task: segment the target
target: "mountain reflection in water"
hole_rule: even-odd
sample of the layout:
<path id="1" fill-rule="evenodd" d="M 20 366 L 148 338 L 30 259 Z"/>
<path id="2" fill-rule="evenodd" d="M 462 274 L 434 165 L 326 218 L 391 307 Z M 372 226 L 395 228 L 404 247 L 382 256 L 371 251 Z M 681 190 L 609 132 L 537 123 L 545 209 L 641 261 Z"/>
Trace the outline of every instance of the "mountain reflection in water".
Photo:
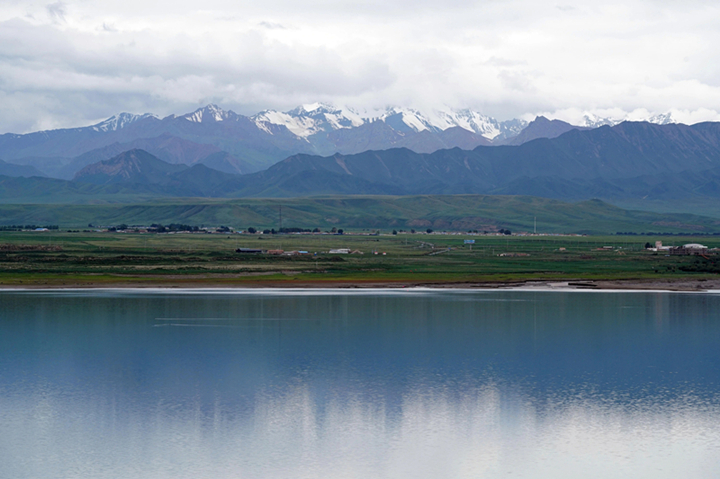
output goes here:
<path id="1" fill-rule="evenodd" d="M 530 477 L 534 478 L 619 477 L 717 477 L 720 472 L 720 294 L 493 291 L 372 291 L 122 292 L 113 291 L 3 292 L 0 300 L 0 477 L 222 478 L 227 477 Z"/>

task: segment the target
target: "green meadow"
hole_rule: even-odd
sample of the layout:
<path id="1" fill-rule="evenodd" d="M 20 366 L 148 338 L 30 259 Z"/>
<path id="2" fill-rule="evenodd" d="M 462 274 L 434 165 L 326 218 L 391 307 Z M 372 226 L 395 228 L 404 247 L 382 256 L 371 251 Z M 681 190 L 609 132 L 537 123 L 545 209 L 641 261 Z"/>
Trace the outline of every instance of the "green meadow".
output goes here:
<path id="1" fill-rule="evenodd" d="M 429 285 L 539 281 L 708 279 L 716 277 L 719 270 L 714 256 L 669 256 L 645 251 L 645 243 L 661 240 L 667 245 L 701 242 L 711 248 L 720 246 L 720 237 L 622 236 L 537 236 L 421 234 L 269 235 L 186 233 L 172 234 L 50 231 L 46 232 L 0 232 L 0 283 L 4 286 L 232 286 L 353 285 L 374 284 L 397 285 Z M 236 253 L 236 248 L 254 248 L 266 250 L 307 251 L 307 255 L 287 256 Z M 329 249 L 346 248 L 363 254 L 328 254 Z M 463 244 L 466 239 L 476 240 L 474 245 Z"/>

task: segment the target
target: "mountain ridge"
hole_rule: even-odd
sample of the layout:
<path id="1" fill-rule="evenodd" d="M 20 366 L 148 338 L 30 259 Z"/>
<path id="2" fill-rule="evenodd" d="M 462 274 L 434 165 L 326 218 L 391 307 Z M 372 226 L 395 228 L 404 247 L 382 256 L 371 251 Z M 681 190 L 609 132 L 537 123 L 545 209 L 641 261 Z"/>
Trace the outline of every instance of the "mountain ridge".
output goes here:
<path id="1" fill-rule="evenodd" d="M 528 194 L 565 200 L 628 198 L 674 199 L 691 198 L 718 198 L 720 190 L 720 124 L 666 125 L 628 122 L 591 130 L 573 129 L 553 139 L 540 138 L 515 146 L 479 146 L 471 150 L 453 148 L 422 154 L 403 147 L 386 150 L 369 150 L 359 154 L 322 156 L 305 154 L 293 155 L 263 171 L 244 175 L 230 175 L 203 165 L 171 165 L 143 150 L 132 150 L 86 167 L 77 174 L 74 181 L 104 184 L 142 185 L 138 192 L 162 195 L 217 197 L 285 197 L 330 194 L 408 195 L 427 194 Z"/>
<path id="2" fill-rule="evenodd" d="M 27 177 L 37 176 L 40 177 L 45 176 L 43 173 L 33 166 L 27 165 L 22 165 L 6 162 L 0 159 L 0 175 L 10 176 Z"/>
<path id="3" fill-rule="evenodd" d="M 172 174 L 177 173 L 188 168 L 188 165 L 173 165 L 161 160 L 141 149 L 133 149 L 124 152 L 110 159 L 88 165 L 75 174 L 73 181 L 78 182 L 91 183 L 99 185 L 115 183 L 127 183 L 150 184 L 160 183 Z"/>
<path id="4" fill-rule="evenodd" d="M 559 130 L 536 127 L 540 117 L 530 124 L 523 120 L 499 121 L 470 109 L 434 111 L 425 114 L 411 108 L 389 107 L 381 110 L 364 112 L 318 103 L 299 107 L 285 112 L 267 110 L 252 116 L 244 116 L 211 104 L 182 115 L 170 115 L 163 118 L 147 113 L 138 115 L 123 112 L 91 126 L 34 132 L 21 135 L 9 133 L 0 135 L 0 157 L 13 163 L 33 166 L 48 176 L 68 178 L 88 162 L 74 163 L 76 158 L 117 144 L 152 149 L 141 141 L 166 136 L 224 151 L 228 160 L 224 167 L 227 171 L 244 173 L 260 171 L 291 155 L 301 153 L 325 156 L 335 153 L 352 154 L 367 150 L 406 147 L 420 153 L 429 153 L 437 150 L 458 147 L 469 149 L 482 145 L 518 144 L 539 137 L 557 136 Z M 587 117 L 585 123 L 604 124 L 610 120 Z M 667 115 L 654 119 L 659 122 L 674 121 Z M 159 146 L 153 151 L 162 156 Z M 563 124 L 558 120 L 550 120 L 554 124 Z"/>

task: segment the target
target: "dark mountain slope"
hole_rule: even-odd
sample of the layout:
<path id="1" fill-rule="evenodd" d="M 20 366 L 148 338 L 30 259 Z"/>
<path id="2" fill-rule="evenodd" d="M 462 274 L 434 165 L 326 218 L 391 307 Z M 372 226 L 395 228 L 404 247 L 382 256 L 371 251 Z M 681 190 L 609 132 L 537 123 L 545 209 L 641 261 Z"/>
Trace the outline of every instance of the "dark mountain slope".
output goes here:
<path id="1" fill-rule="evenodd" d="M 301 182 L 318 183 L 313 177 L 325 172 L 348 176 L 377 184 L 384 190 L 402 191 L 408 194 L 445 193 L 480 193 L 499 190 L 516 182 L 513 190 L 523 183 L 529 188 L 531 182 L 544 177 L 546 185 L 540 188 L 556 190 L 555 197 L 563 197 L 563 189 L 580 192 L 592 182 L 595 193 L 604 198 L 628 189 L 632 181 L 621 184 L 616 181 L 689 172 L 696 173 L 720 166 L 720 125 L 701 125 L 697 128 L 683 125 L 654 125 L 646 123 L 625 123 L 612 127 L 603 127 L 593 130 L 572 130 L 554 139 L 537 139 L 519 146 L 479 147 L 471 151 L 456 149 L 440 150 L 430 154 L 418 154 L 404 148 L 379 151 L 368 151 L 353 155 L 338 154 L 328 157 L 294 155 L 264 171 L 239 179 L 234 196 L 276 189 L 280 178 L 287 182 L 300 172 L 307 172 L 295 180 L 295 189 L 312 189 L 298 186 Z M 338 186 L 336 194 L 352 193 Z M 640 189 L 650 186 L 642 182 L 638 183 Z"/>
<path id="2" fill-rule="evenodd" d="M 537 139 L 518 146 L 478 147 L 473 150 L 447 149 L 428 154 L 418 154 L 406 148 L 367 152 L 351 155 L 337 154 L 325 157 L 302 154 L 294 155 L 262 172 L 246 175 L 230 175 L 199 165 L 190 171 L 183 165 L 170 165 L 142 150 L 135 150 L 87 167 L 77 175 L 76 181 L 107 185 L 120 183 L 126 190 L 137 184 L 141 194 L 230 197 L 291 196 L 341 194 L 379 194 L 402 195 L 429 194 L 531 194 L 560 199 L 617 198 L 644 198 L 670 200 L 686 198 L 717 198 L 720 190 L 720 124 L 662 126 L 643 123 L 624 123 L 613 127 L 603 127 L 592 130 L 572 130 L 554 139 Z M 221 156 L 219 162 L 229 159 Z"/>
<path id="3" fill-rule="evenodd" d="M 538 116 L 523 129 L 517 136 L 495 143 L 497 145 L 508 145 L 517 146 L 539 138 L 555 138 L 574 129 L 585 130 L 589 128 L 580 127 L 558 120 L 550 120 L 542 116 Z"/>
<path id="4" fill-rule="evenodd" d="M 213 169 L 201 164 L 196 164 L 191 167 L 166 163 L 143 150 L 136 149 L 122 153 L 114 158 L 89 165 L 79 172 L 74 179 L 72 183 L 91 183 L 97 185 L 122 185 L 128 189 L 137 188 L 140 193 L 154 192 L 159 196 L 199 197 L 210 196 L 222 196 L 222 192 L 227 189 L 221 186 L 232 181 L 237 175 L 230 174 Z"/>
<path id="5" fill-rule="evenodd" d="M 235 176 L 213 169 L 201 164 L 197 164 L 193 166 L 171 174 L 166 177 L 161 179 L 158 183 L 164 186 L 169 191 L 175 192 L 175 196 L 193 196 L 197 197 L 216 196 L 222 196 L 217 191 L 223 185 L 229 181 Z"/>
<path id="6" fill-rule="evenodd" d="M 0 160 L 0 175 L 15 177 L 29 177 L 36 176 L 40 177 L 45 175 L 33 166 L 25 165 L 21 165 L 10 163 Z"/>
<path id="7" fill-rule="evenodd" d="M 191 114 L 178 117 L 173 115 L 160 120 L 149 115 L 115 130 L 105 131 L 92 127 L 52 130 L 21 135 L 15 134 L 0 135 L 0 155 L 8 159 L 40 157 L 74 158 L 90 151 L 106 147 L 115 143 L 123 144 L 146 138 L 156 138 L 164 134 L 201 144 L 209 144 L 229 153 L 253 166 L 256 171 L 297 152 L 313 152 L 311 145 L 292 134 L 286 127 L 271 125 L 261 130 L 250 118 L 230 112 L 222 112 L 222 117 L 217 121 L 212 121 L 217 114 L 217 107 L 210 105 Z"/>
<path id="8" fill-rule="evenodd" d="M 0 176 L 0 198 L 3 203 L 47 203 L 98 202 L 136 201 L 155 197 L 168 196 L 167 192 L 159 185 L 119 184 L 121 183 L 101 185 L 41 177 L 30 177 L 32 178 Z"/>
<path id="9" fill-rule="evenodd" d="M 330 155 L 338 152 L 346 154 L 352 154 L 369 150 L 381 150 L 393 148 L 407 148 L 415 152 L 424 153 L 429 153 L 442 149 L 457 147 L 465 149 L 471 149 L 481 145 L 488 146 L 492 144 L 489 140 L 478 134 L 459 127 L 454 127 L 439 131 L 425 130 L 418 132 L 405 128 L 399 130 L 382 121 L 374 121 L 355 128 L 341 129 L 328 132 L 322 132 L 311 136 L 307 139 L 312 143 L 314 151 L 323 154 Z"/>
<path id="10" fill-rule="evenodd" d="M 358 177 L 325 170 L 301 170 L 291 175 L 281 174 L 273 176 L 272 181 L 260 182 L 255 181 L 254 175 L 244 175 L 225 183 L 217 190 L 218 196 L 233 197 L 287 197 L 310 196 L 343 194 L 352 195 L 404 195 L 408 192 L 400 187 L 372 182 Z"/>
<path id="11" fill-rule="evenodd" d="M 201 144 L 175 137 L 166 133 L 154 138 L 141 138 L 128 143 L 115 143 L 99 149 L 93 150 L 75 158 L 61 168 L 55 173 L 54 177 L 70 179 L 81 169 L 87 165 L 112 158 L 123 152 L 135 149 L 141 149 L 168 163 L 192 165 L 198 163 L 233 174 L 246 173 L 254 171 L 248 164 L 213 145 L 207 144 Z"/>
<path id="12" fill-rule="evenodd" d="M 129 149 L 138 148 L 146 150 L 168 162 L 194 164 L 211 154 L 224 151 L 233 159 L 223 166 L 243 173 L 261 170 L 293 154 L 332 154 L 336 152 L 350 153 L 399 147 L 405 147 L 421 152 L 430 152 L 451 147 L 471 148 L 492 143 L 479 134 L 456 127 L 444 131 L 434 130 L 413 131 L 404 123 L 376 121 L 355 127 L 320 132 L 305 138 L 294 135 L 287 127 L 266 122 L 258 124 L 251 118 L 209 105 L 187 115 L 166 117 L 162 119 L 150 115 L 138 116 L 123 114 L 131 119 L 121 124 L 110 120 L 90 127 L 53 130 L 20 135 L 16 134 L 0 134 L 0 156 L 9 160 L 22 160 L 23 164 L 36 165 L 48 174 L 70 177 L 74 172 L 88 164 L 106 159 Z"/>
<path id="13" fill-rule="evenodd" d="M 446 149 L 453 148 L 459 148 L 465 150 L 470 150 L 482 145 L 487 146 L 492 145 L 492 142 L 484 137 L 483 136 L 460 127 L 453 127 L 440 131 L 437 134 L 445 146 Z"/>
<path id="14" fill-rule="evenodd" d="M 256 168 L 253 167 L 246 162 L 235 157 L 224 151 L 218 151 L 220 152 L 212 153 L 189 164 L 201 164 L 216 170 L 231 174 L 244 174 L 256 171 Z"/>
<path id="15" fill-rule="evenodd" d="M 97 184 L 123 183 L 132 184 L 159 184 L 165 182 L 168 176 L 186 169 L 188 165 L 172 165 L 162 161 L 144 150 L 134 149 L 123 153 L 111 159 L 88 165 L 76 174 L 73 181 Z"/>

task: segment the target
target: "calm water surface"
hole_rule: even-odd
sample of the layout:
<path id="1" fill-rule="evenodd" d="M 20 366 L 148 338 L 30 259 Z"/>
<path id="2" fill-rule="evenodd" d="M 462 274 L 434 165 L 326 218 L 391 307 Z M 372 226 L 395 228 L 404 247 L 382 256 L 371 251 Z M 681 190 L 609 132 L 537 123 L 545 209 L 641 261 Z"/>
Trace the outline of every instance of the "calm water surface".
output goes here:
<path id="1" fill-rule="evenodd" d="M 203 292 L 20 292 L 0 291 L 0 477 L 5 478 L 544 478 L 720 478 L 720 294 L 495 291 L 473 292 L 386 291 L 366 292 L 299 291 Z"/>

